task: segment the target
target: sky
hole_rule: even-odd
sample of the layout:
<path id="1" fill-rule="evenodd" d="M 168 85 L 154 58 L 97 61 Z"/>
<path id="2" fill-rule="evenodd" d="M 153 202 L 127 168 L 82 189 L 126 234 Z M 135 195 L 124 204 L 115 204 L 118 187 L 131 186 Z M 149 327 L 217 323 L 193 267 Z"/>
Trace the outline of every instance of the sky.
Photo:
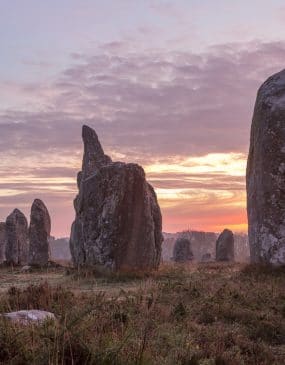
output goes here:
<path id="1" fill-rule="evenodd" d="M 0 0 L 0 176 L 0 221 L 4 221 L 9 213 L 17 207 L 29 217 L 31 204 L 36 197 L 42 199 L 49 209 L 52 219 L 52 234 L 57 237 L 68 236 L 74 216 L 73 201 L 77 193 L 76 176 L 81 167 L 82 155 L 81 127 L 85 123 L 95 129 L 106 153 L 114 160 L 139 163 L 145 168 L 147 178 L 156 190 L 163 215 L 163 231 L 173 232 L 189 229 L 220 232 L 226 227 L 238 232 L 245 232 L 247 228 L 246 209 L 245 174 L 251 120 L 257 91 L 266 78 L 285 67 L 285 1 L 273 0 L 232 1 L 228 0 L 81 0 Z"/>

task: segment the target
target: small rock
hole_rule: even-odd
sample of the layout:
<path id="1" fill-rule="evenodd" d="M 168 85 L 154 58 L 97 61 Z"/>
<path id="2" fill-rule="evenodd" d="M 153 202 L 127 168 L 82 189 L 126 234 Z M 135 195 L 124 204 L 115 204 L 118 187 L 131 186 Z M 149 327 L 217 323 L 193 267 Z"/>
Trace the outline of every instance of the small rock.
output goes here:
<path id="1" fill-rule="evenodd" d="M 9 319 L 10 320 L 15 323 L 17 323 L 25 325 L 32 323 L 36 323 L 40 324 L 49 319 L 50 320 L 54 320 L 56 319 L 54 314 L 50 312 L 39 310 L 22 310 L 18 311 L 5 313 L 2 316 Z"/>
<path id="2" fill-rule="evenodd" d="M 21 272 L 29 272 L 31 270 L 31 266 L 26 265 L 21 268 Z"/>

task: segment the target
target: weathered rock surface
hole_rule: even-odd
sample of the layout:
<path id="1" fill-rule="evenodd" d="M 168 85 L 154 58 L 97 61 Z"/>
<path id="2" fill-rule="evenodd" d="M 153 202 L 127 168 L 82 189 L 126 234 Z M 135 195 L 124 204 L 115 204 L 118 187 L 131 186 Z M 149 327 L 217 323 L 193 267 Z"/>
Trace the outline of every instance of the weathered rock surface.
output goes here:
<path id="1" fill-rule="evenodd" d="M 251 129 L 250 146 L 247 167 L 247 205 L 249 232 L 249 240 L 251 261 L 254 263 L 267 263 L 275 265 L 285 265 L 285 69 L 269 78 L 260 88 L 258 92 L 255 106 Z"/>
<path id="2" fill-rule="evenodd" d="M 232 231 L 227 229 L 225 229 L 220 235 L 217 240 L 216 243 L 216 261 L 234 261 L 234 236 Z"/>
<path id="3" fill-rule="evenodd" d="M 4 259 L 5 261 L 5 257 L 6 239 L 6 226 L 4 222 L 0 222 L 0 263 L 3 263 Z"/>
<path id="4" fill-rule="evenodd" d="M 2 314 L 2 316 L 12 321 L 12 322 L 24 325 L 27 325 L 31 323 L 36 323 L 40 324 L 47 320 L 55 320 L 55 316 L 53 313 L 45 311 L 39 310 L 21 310 L 19 311 L 6 313 Z"/>
<path id="5" fill-rule="evenodd" d="M 235 251 L 234 255 L 236 263 L 237 262 L 243 262 L 250 263 L 249 243 L 248 242 L 248 235 L 243 233 L 239 233 L 241 234 L 234 234 L 234 245 Z"/>
<path id="6" fill-rule="evenodd" d="M 105 155 L 95 131 L 83 125 L 82 135 L 84 144 L 84 153 L 82 170 L 78 175 L 78 183 L 79 193 L 74 202 L 76 217 L 71 229 L 70 246 L 73 261 L 76 266 L 92 266 L 101 265 L 111 270 L 132 269 L 153 269 L 158 267 L 160 261 L 162 237 L 162 227 L 161 214 L 155 193 L 151 185 L 146 182 L 144 170 L 138 164 L 115 162 Z"/>
<path id="7" fill-rule="evenodd" d="M 178 262 L 185 262 L 193 260 L 193 253 L 191 247 L 191 242 L 189 239 L 182 237 L 176 240 L 173 251 L 173 261 Z"/>
<path id="8" fill-rule="evenodd" d="M 49 240 L 51 229 L 51 221 L 49 213 L 44 203 L 39 199 L 35 199 L 32 205 L 31 210 L 30 222 L 29 233 L 29 260 L 28 258 L 29 265 L 36 266 L 45 266 L 48 264 L 50 257 L 50 249 Z"/>
<path id="9" fill-rule="evenodd" d="M 27 220 L 23 213 L 20 210 L 16 209 L 6 218 L 6 248 L 5 252 L 6 256 L 6 263 L 14 265 L 23 265 L 27 264 L 28 258 L 28 225 Z"/>

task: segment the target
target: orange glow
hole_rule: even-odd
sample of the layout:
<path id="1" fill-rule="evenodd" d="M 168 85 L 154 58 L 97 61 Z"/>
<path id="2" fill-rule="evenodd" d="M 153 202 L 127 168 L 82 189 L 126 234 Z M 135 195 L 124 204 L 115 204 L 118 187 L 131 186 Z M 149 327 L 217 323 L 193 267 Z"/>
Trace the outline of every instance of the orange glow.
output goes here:
<path id="1" fill-rule="evenodd" d="M 219 232 L 226 227 L 237 232 L 247 232 L 247 227 L 245 181 L 246 156 L 242 154 L 231 153 L 227 154 L 219 154 L 217 153 L 199 157 L 190 157 L 184 160 L 178 160 L 171 163 L 150 165 L 145 168 L 150 182 L 154 185 L 163 214 L 163 227 L 166 232 L 176 232 L 185 229 L 190 229 Z"/>
<path id="2" fill-rule="evenodd" d="M 216 153 L 198 157 L 190 157 L 183 159 L 179 156 L 173 158 L 162 163 L 144 164 L 147 178 L 156 190 L 163 217 L 163 231 L 168 232 L 175 232 L 188 229 L 219 232 L 226 227 L 237 232 L 247 232 L 245 178 L 246 156 L 238 153 L 220 154 Z M 73 200 L 77 193 L 76 176 L 81 164 L 81 153 L 75 153 L 66 164 L 66 157 L 50 158 L 46 160 L 32 159 L 23 159 L 20 166 L 18 160 L 1 161 L 0 166 L 6 171 L 1 180 L 0 196 L 1 220 L 5 220 L 10 211 L 16 207 L 21 208 L 28 218 L 31 204 L 34 198 L 42 198 L 46 203 L 53 219 L 52 234 L 56 236 L 68 236 L 70 232 L 70 227 L 74 217 Z M 113 151 L 111 155 L 116 159 L 127 160 L 126 156 Z M 20 167 L 24 166 L 32 166 L 29 171 Z M 44 165 L 44 176 L 41 169 Z M 67 170 L 68 176 L 64 175 Z M 7 171 L 12 165 L 12 169 Z"/>
<path id="3" fill-rule="evenodd" d="M 162 209 L 163 217 L 163 223 L 164 231 L 172 233 L 188 229 L 189 229 L 220 233 L 224 228 L 232 229 L 235 232 L 240 232 L 247 233 L 247 219 L 246 212 L 242 211 L 239 213 L 231 215 L 222 215 L 216 218 L 214 214 L 206 216 L 191 218 L 185 217 L 181 217 L 177 214 L 178 215 L 172 215 L 168 212 Z"/>

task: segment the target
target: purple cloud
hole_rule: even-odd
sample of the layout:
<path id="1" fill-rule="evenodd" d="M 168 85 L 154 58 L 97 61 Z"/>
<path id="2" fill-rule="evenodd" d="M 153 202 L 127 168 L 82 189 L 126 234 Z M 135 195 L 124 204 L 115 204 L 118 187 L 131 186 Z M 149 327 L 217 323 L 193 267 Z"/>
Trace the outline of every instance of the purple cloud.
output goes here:
<path id="1" fill-rule="evenodd" d="M 75 54 L 76 65 L 65 70 L 55 81 L 39 86 L 42 96 L 41 101 L 35 104 L 34 110 L 1 110 L 0 115 L 0 151 L 3 157 L 0 166 L 1 175 L 13 178 L 15 170 L 27 177 L 34 168 L 33 176 L 50 179 L 57 176 L 68 177 L 74 176 L 74 187 L 70 190 L 66 182 L 67 195 L 51 191 L 43 193 L 46 199 L 56 206 L 69 202 L 71 211 L 76 172 L 80 167 L 82 151 L 80 134 L 81 124 L 86 123 L 95 128 L 107 153 L 120 155 L 120 159 L 137 162 L 145 166 L 159 162 L 168 162 L 178 157 L 182 160 L 191 156 L 201 156 L 211 153 L 247 153 L 251 118 L 257 89 L 263 80 L 271 74 L 282 69 L 285 55 L 285 43 L 263 43 L 253 42 L 246 45 L 230 44 L 210 48 L 206 53 L 197 54 L 186 52 L 147 52 L 121 51 L 129 48 L 121 42 L 115 42 L 101 48 L 99 53 L 91 57 Z M 191 189 L 197 189 L 243 191 L 244 184 L 241 178 L 212 175 L 209 180 L 193 180 L 193 176 L 157 173 L 149 176 L 155 186 L 161 188 L 185 187 Z M 13 185 L 11 181 L 10 188 L 17 189 L 21 187 L 26 193 L 3 199 L 0 207 L 1 219 L 7 214 L 5 206 L 18 203 L 29 205 L 33 195 L 42 193 L 42 189 L 32 188 L 26 181 Z M 31 103 L 37 91 L 37 85 L 23 85 L 22 92 Z M 179 208 L 167 209 L 166 221 L 174 213 L 179 215 Z M 23 166 L 24 157 L 33 166 Z M 225 216 L 224 211 L 234 209 L 224 206 L 221 216 Z M 5 182 L 0 189 L 6 189 L 10 186 Z M 64 230 L 68 231 L 69 222 L 65 222 Z M 180 201 L 181 218 L 184 210 Z"/>

